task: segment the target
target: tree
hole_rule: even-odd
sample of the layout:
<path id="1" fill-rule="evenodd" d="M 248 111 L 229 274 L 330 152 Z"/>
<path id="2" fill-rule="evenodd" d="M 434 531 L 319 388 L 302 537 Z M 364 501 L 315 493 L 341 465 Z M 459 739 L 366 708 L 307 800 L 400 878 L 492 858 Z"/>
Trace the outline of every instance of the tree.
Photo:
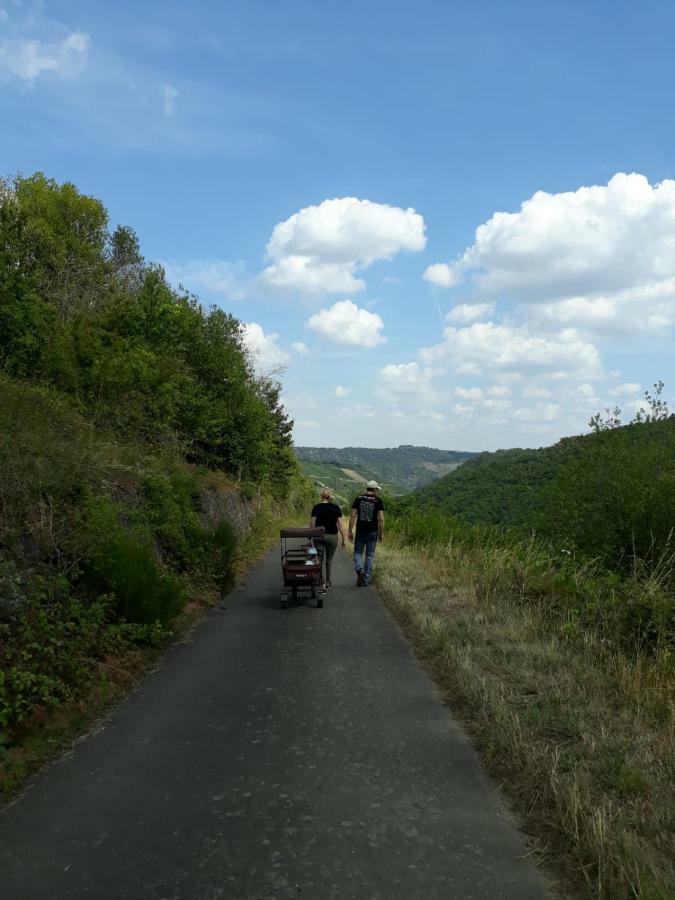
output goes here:
<path id="1" fill-rule="evenodd" d="M 653 395 L 648 389 L 644 393 L 644 400 L 648 408 L 647 412 L 639 409 L 628 424 L 636 424 L 659 421 L 670 418 L 674 415 L 670 410 L 667 401 L 661 397 L 664 387 L 664 381 L 659 381 L 653 384 L 654 391 Z M 612 410 L 605 408 L 605 417 L 599 412 L 589 420 L 589 426 L 592 432 L 596 433 L 617 428 L 623 427 L 622 410 L 616 405 Z"/>

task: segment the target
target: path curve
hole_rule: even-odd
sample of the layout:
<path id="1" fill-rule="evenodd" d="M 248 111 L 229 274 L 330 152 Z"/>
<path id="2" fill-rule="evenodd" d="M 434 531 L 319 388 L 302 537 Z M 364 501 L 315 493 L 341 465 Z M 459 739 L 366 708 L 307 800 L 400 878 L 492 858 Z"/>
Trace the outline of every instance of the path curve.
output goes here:
<path id="1" fill-rule="evenodd" d="M 160 670 L 148 676 L 102 728 L 38 778 L 22 798 L 0 815 L 0 879 L 2 900 L 112 900 L 154 898 L 166 900 L 282 900 L 301 897 L 311 900 L 449 900 L 548 898 L 544 880 L 526 856 L 526 847 L 497 793 L 480 771 L 474 752 L 372 588 L 356 589 L 346 554 L 338 554 L 334 585 L 322 610 L 303 606 L 279 610 L 279 557 L 274 551 L 252 570 L 247 582 L 227 598 L 226 609 L 204 619 L 190 640 L 173 647 Z"/>

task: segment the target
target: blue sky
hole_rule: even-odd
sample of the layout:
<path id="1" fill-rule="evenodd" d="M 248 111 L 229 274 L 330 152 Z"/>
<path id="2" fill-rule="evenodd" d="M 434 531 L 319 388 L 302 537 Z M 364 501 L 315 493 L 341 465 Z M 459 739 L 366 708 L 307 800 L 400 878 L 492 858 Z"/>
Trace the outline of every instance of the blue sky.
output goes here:
<path id="1" fill-rule="evenodd" d="M 471 450 L 549 444 L 564 435 L 584 431 L 590 414 L 616 403 L 632 416 L 644 389 L 661 377 L 670 399 L 675 392 L 675 120 L 672 115 L 674 6 L 668 2 L 385 2 L 116 2 L 0 0 L 0 172 L 42 172 L 102 198 L 115 222 L 134 226 L 147 258 L 163 262 L 170 277 L 247 322 L 247 340 L 261 370 L 279 372 L 298 444 L 383 446 L 412 443 Z"/>

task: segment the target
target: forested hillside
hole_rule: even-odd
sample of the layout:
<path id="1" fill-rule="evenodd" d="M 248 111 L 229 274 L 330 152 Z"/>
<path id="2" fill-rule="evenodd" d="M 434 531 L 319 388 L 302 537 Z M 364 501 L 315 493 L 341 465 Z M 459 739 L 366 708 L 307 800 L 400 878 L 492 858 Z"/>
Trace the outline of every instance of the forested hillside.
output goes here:
<path id="1" fill-rule="evenodd" d="M 396 448 L 370 448 L 350 447 L 340 448 L 296 447 L 296 454 L 305 472 L 318 486 L 328 484 L 346 496 L 361 488 L 364 481 L 376 479 L 388 493 L 395 495 L 403 494 L 429 483 L 453 470 L 476 454 L 468 452 L 439 450 L 434 448 L 403 445 Z"/>
<path id="2" fill-rule="evenodd" d="M 632 552 L 647 554 L 664 545 L 674 523 L 675 497 L 675 417 L 600 430 L 596 433 L 564 439 L 552 446 L 535 450 L 515 449 L 482 454 L 448 475 L 416 492 L 413 501 L 421 507 L 444 512 L 470 524 L 511 526 L 594 556 L 602 553 L 613 564 Z"/>
<path id="3" fill-rule="evenodd" d="M 228 580 L 236 547 L 275 505 L 288 503 L 299 483 L 291 442 L 291 423 L 279 401 L 279 385 L 255 373 L 243 346 L 240 322 L 219 308 L 206 309 L 191 295 L 171 289 L 161 268 L 144 260 L 132 228 L 111 228 L 102 202 L 37 174 L 0 182 L 0 732 L 0 748 L 21 740 L 37 717 L 77 699 L 112 658 L 162 641 L 192 595 L 217 591 Z"/>

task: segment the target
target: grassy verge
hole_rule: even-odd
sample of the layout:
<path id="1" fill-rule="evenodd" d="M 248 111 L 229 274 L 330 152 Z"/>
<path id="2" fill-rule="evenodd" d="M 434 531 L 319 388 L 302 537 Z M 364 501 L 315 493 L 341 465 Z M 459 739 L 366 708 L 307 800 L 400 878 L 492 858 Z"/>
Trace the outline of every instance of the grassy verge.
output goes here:
<path id="1" fill-rule="evenodd" d="M 675 896 L 675 880 L 672 867 L 673 735 L 672 657 L 664 646 L 650 655 L 628 654 L 609 647 L 597 631 L 570 627 L 544 602 L 536 603 L 533 587 L 541 572 L 528 575 L 527 562 L 496 546 L 478 547 L 447 546 L 430 552 L 403 546 L 395 541 L 379 550 L 377 583 L 381 593 L 473 735 L 490 773 L 502 782 L 529 832 L 539 838 L 544 856 L 558 869 L 565 884 L 577 895 L 617 899 L 635 897 L 662 900 Z"/>

